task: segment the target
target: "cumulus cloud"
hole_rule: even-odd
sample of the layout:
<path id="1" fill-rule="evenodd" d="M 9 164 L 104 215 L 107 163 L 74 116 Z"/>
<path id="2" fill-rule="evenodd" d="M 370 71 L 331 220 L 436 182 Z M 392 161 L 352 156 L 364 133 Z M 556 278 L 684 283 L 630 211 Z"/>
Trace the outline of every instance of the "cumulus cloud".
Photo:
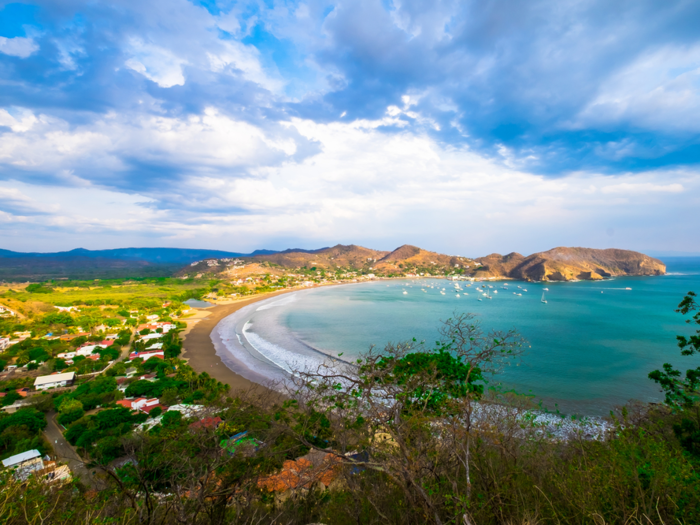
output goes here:
<path id="1" fill-rule="evenodd" d="M 21 58 L 27 58 L 40 49 L 38 45 L 32 38 L 18 37 L 10 38 L 0 37 L 0 53 Z"/>
<path id="2" fill-rule="evenodd" d="M 276 246 L 304 238 L 320 243 L 403 240 L 408 230 L 417 242 L 444 251 L 444 242 L 486 247 L 495 237 L 527 251 L 544 235 L 559 243 L 597 244 L 597 233 L 613 226 L 627 246 L 643 248 L 645 224 L 663 225 L 696 240 L 672 211 L 697 207 L 699 134 L 700 4 L 690 2 L 611 4 L 602 0 L 539 0 L 525 3 L 442 0 L 277 2 L 198 3 L 185 0 L 126 1 L 118 4 L 65 0 L 41 3 L 41 21 L 19 22 L 0 42 L 0 179 L 39 205 L 7 195 L 3 221 L 62 231 L 65 240 L 74 232 L 176 241 L 187 239 L 205 245 L 222 237 L 254 249 L 265 239 Z M 44 210 L 52 220 L 37 221 L 30 210 Z M 121 222 L 110 210 L 129 210 Z M 70 192 L 78 192 L 85 202 L 72 201 Z M 138 230 L 149 220 L 148 238 Z"/>

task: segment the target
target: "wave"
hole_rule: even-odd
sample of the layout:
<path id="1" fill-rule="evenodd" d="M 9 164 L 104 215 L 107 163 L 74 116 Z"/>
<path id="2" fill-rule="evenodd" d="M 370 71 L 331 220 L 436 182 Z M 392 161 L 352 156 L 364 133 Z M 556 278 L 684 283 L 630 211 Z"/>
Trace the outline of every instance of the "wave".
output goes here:
<path id="1" fill-rule="evenodd" d="M 689 276 L 700 275 L 700 273 L 696 272 L 668 272 L 664 275 L 669 276 Z"/>
<path id="2" fill-rule="evenodd" d="M 315 371 L 325 363 L 325 360 L 319 359 L 320 356 L 309 356 L 293 352 L 277 344 L 268 341 L 249 329 L 253 323 L 247 322 L 243 329 L 243 334 L 245 338 L 254 349 L 269 361 L 290 374 L 295 375 L 300 371 Z"/>

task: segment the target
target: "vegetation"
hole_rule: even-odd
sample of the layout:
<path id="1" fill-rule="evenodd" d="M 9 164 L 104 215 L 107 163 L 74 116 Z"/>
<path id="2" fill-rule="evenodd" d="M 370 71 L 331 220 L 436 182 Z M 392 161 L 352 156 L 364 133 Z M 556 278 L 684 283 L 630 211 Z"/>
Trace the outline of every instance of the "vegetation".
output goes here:
<path id="1" fill-rule="evenodd" d="M 75 388 L 32 396 L 31 405 L 0 417 L 0 451 L 3 457 L 32 448 L 51 452 L 41 433 L 52 416 L 65 428 L 65 439 L 75 446 L 94 474 L 62 486 L 16 481 L 7 473 L 0 473 L 0 520 L 4 523 L 91 523 L 156 524 L 194 523 L 461 524 L 692 524 L 700 522 L 700 408 L 697 367 L 683 374 L 669 364 L 649 374 L 666 392 L 665 405 L 632 404 L 611 414 L 608 428 L 592 434 L 585 423 L 563 418 L 556 426 L 540 423 L 528 398 L 490 388 L 489 379 L 522 356 L 523 342 L 515 332 L 484 332 L 473 317 L 464 313 L 446 321 L 434 346 L 412 340 L 373 349 L 353 364 L 300 371 L 284 396 L 270 393 L 229 398 L 229 389 L 204 373 L 198 374 L 179 358 L 180 342 L 177 329 L 161 335 L 165 359 L 118 361 L 102 374 L 82 378 Z M 56 342 L 35 337 L 54 326 L 81 323 L 86 310 L 78 312 L 42 314 L 23 322 L 34 334 L 2 358 L 17 362 L 20 358 L 50 366 L 59 350 L 75 347 L 105 333 L 94 329 L 83 339 Z M 116 404 L 124 397 L 158 398 L 160 405 L 147 414 Z M 165 308 L 160 297 L 156 305 L 138 309 L 136 323 L 152 311 L 171 321 L 180 307 L 176 299 Z M 107 318 L 130 320 L 136 304 L 127 302 L 100 311 L 102 325 Z M 131 340 L 135 327 L 119 322 L 116 346 L 148 349 L 147 343 Z M 700 328 L 695 336 L 677 338 L 681 354 L 692 359 L 700 351 Z M 694 293 L 680 303 L 678 311 L 700 325 Z M 1 386 L 9 393 L 25 384 L 14 380 Z M 190 411 L 167 410 L 176 404 L 192 407 Z"/>

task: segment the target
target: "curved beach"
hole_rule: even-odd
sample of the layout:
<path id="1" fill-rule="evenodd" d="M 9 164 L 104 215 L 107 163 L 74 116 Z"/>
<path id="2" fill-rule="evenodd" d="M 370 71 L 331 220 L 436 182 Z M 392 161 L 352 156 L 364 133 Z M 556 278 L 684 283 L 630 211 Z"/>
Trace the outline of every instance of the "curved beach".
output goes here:
<path id="1" fill-rule="evenodd" d="M 187 360 L 189 365 L 198 372 L 206 372 L 211 376 L 221 382 L 230 385 L 232 393 L 244 391 L 254 391 L 261 394 L 270 391 L 267 388 L 238 374 L 227 367 L 216 352 L 212 335 L 212 331 L 222 319 L 247 306 L 266 299 L 292 292 L 297 290 L 285 290 L 278 292 L 264 294 L 230 304 L 219 305 L 198 310 L 207 314 L 195 322 L 193 326 L 188 328 L 183 337 L 183 358 Z"/>

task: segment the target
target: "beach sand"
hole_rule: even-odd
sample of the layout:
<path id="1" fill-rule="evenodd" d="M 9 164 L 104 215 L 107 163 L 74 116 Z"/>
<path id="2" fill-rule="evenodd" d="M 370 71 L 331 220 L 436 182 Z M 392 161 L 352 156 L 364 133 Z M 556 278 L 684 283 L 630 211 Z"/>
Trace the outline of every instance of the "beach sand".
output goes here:
<path id="1" fill-rule="evenodd" d="M 246 391 L 260 394 L 269 393 L 268 389 L 243 377 L 229 369 L 216 354 L 215 348 L 211 338 L 211 332 L 222 319 L 242 308 L 259 301 L 298 290 L 285 290 L 278 292 L 263 294 L 229 304 L 224 304 L 202 309 L 195 308 L 195 315 L 181 320 L 187 322 L 188 326 L 181 334 L 183 341 L 183 353 L 181 357 L 187 360 L 189 365 L 198 373 L 205 372 L 217 380 L 230 386 L 233 395 Z"/>

